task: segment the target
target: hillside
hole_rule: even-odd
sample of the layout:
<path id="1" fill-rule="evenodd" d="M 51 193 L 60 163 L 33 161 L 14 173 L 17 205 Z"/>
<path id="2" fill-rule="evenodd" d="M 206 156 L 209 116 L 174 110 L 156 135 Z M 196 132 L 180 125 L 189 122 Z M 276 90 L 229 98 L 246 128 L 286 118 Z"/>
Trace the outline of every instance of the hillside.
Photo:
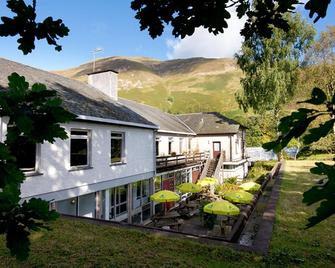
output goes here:
<path id="1" fill-rule="evenodd" d="M 138 57 L 110 57 L 102 59 L 96 61 L 96 70 L 101 70 L 112 69 L 119 72 L 119 95 L 125 98 L 134 100 L 160 108 L 160 109 L 174 113 L 182 113 L 204 111 L 214 111 L 223 112 L 228 115 L 232 116 L 242 113 L 238 108 L 234 95 L 236 91 L 240 89 L 239 81 L 242 74 L 238 67 L 233 59 L 218 59 L 198 58 L 182 59 L 163 61 L 148 58 Z M 86 74 L 92 71 L 93 62 L 89 62 L 74 68 L 54 72 L 68 77 L 86 82 Z"/>

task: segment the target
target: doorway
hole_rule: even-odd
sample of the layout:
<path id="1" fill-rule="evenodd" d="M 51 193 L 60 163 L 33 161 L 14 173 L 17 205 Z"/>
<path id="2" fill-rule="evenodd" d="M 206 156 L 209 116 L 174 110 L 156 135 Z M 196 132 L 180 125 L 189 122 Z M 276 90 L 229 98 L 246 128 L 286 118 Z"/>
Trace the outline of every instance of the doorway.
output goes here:
<path id="1" fill-rule="evenodd" d="M 221 142 L 217 141 L 214 141 L 213 144 L 213 158 L 219 158 L 221 151 Z"/>

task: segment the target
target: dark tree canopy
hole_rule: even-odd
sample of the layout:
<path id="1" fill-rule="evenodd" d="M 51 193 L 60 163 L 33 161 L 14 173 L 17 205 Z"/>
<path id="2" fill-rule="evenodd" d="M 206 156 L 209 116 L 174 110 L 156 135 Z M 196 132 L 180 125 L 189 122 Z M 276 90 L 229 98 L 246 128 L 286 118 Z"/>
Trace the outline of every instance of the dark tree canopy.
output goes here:
<path id="1" fill-rule="evenodd" d="M 298 4 L 301 4 L 299 0 L 259 0 L 255 1 L 247 0 L 205 0 L 201 1 L 195 0 L 162 0 L 158 1 L 146 0 L 133 0 L 131 4 L 132 9 L 136 11 L 135 18 L 139 20 L 141 30 L 148 29 L 149 33 L 152 38 L 156 38 L 162 34 L 167 24 L 172 25 L 172 33 L 175 37 L 179 37 L 183 38 L 193 34 L 196 28 L 202 26 L 212 33 L 216 34 L 223 33 L 224 29 L 228 27 L 228 21 L 234 8 L 239 18 L 247 16 L 247 20 L 241 33 L 247 39 L 254 34 L 264 37 L 271 37 L 273 27 L 286 31 L 289 27 L 288 23 L 283 14 L 289 12 L 294 12 Z M 305 4 L 305 9 L 309 10 L 311 18 L 315 17 L 314 22 L 325 17 L 330 0 L 310 0 Z"/>
<path id="2" fill-rule="evenodd" d="M 49 45 L 53 45 L 58 52 L 63 48 L 56 42 L 59 38 L 67 36 L 69 32 L 69 30 L 60 19 L 55 20 L 50 16 L 46 18 L 41 22 L 36 22 L 36 0 L 33 0 L 31 5 L 27 5 L 24 0 L 7 0 L 7 6 L 10 11 L 16 15 L 12 17 L 1 16 L 2 23 L 0 25 L 0 36 L 4 37 L 13 36 L 21 36 L 17 41 L 19 44 L 18 49 L 22 51 L 25 54 L 31 53 L 35 48 L 35 39 L 39 40 L 44 39 L 48 42 Z"/>

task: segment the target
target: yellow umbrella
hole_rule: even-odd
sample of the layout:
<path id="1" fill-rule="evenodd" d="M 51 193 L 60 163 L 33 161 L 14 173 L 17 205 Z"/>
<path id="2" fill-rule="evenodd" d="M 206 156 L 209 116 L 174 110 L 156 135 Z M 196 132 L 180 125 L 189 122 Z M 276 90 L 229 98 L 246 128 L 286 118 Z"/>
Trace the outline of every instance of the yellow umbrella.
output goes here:
<path id="1" fill-rule="evenodd" d="M 215 201 L 204 206 L 203 211 L 204 209 L 204 212 L 212 214 L 228 216 L 234 216 L 239 214 L 240 213 L 240 209 L 236 206 L 229 202 L 225 200 L 217 200 L 219 201 Z"/>
<path id="2" fill-rule="evenodd" d="M 201 186 L 196 184 L 190 183 L 185 183 L 181 184 L 177 187 L 180 192 L 185 193 L 197 193 L 201 191 Z"/>
<path id="3" fill-rule="evenodd" d="M 225 193 L 224 195 L 224 199 L 229 200 L 227 201 L 243 204 L 249 204 L 251 203 L 253 199 L 253 195 L 245 191 L 241 190 L 236 190 L 238 191 L 230 191 Z"/>
<path id="4" fill-rule="evenodd" d="M 258 191 L 261 187 L 261 185 L 257 183 L 251 181 L 249 182 L 244 183 L 238 186 L 245 191 L 250 192 L 254 192 Z"/>
<path id="5" fill-rule="evenodd" d="M 180 196 L 176 193 L 168 190 L 162 190 L 150 196 L 150 200 L 153 201 L 162 203 L 163 202 L 172 202 L 180 200 Z"/>
<path id="6" fill-rule="evenodd" d="M 199 180 L 198 179 L 197 185 L 200 185 L 202 187 L 211 185 L 218 184 L 218 180 L 216 178 L 210 177 L 207 177 L 203 178 Z"/>

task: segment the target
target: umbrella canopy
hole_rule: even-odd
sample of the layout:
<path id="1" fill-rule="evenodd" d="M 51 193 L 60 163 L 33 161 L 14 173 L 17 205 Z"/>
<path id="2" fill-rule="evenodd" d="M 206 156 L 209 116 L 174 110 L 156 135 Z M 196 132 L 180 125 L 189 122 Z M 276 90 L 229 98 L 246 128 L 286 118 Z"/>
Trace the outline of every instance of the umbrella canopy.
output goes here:
<path id="1" fill-rule="evenodd" d="M 180 200 L 180 196 L 176 193 L 168 190 L 162 190 L 150 196 L 150 200 L 153 201 L 162 203 L 165 202 L 172 202 Z"/>
<path id="2" fill-rule="evenodd" d="M 204 206 L 204 212 L 212 214 L 228 216 L 234 216 L 239 214 L 240 213 L 240 209 L 236 206 L 229 202 L 225 200 L 217 200 L 219 201 L 215 201 Z"/>
<path id="3" fill-rule="evenodd" d="M 253 195 L 247 192 L 242 190 L 237 190 L 239 191 L 233 191 L 227 192 L 224 194 L 224 198 L 229 201 L 232 202 L 243 204 L 249 204 L 251 203 L 253 199 Z"/>
<path id="4" fill-rule="evenodd" d="M 201 179 L 197 182 L 197 185 L 200 185 L 202 187 L 211 185 L 218 184 L 218 180 L 216 178 L 210 177 L 206 177 Z"/>
<path id="5" fill-rule="evenodd" d="M 261 187 L 261 185 L 257 183 L 251 181 L 249 182 L 244 183 L 238 186 L 245 191 L 250 192 L 254 192 L 258 191 Z"/>
<path id="6" fill-rule="evenodd" d="M 201 191 L 202 190 L 200 185 L 195 184 L 191 183 L 184 183 L 182 184 L 181 184 L 177 187 L 180 192 L 185 193 L 197 193 Z"/>

